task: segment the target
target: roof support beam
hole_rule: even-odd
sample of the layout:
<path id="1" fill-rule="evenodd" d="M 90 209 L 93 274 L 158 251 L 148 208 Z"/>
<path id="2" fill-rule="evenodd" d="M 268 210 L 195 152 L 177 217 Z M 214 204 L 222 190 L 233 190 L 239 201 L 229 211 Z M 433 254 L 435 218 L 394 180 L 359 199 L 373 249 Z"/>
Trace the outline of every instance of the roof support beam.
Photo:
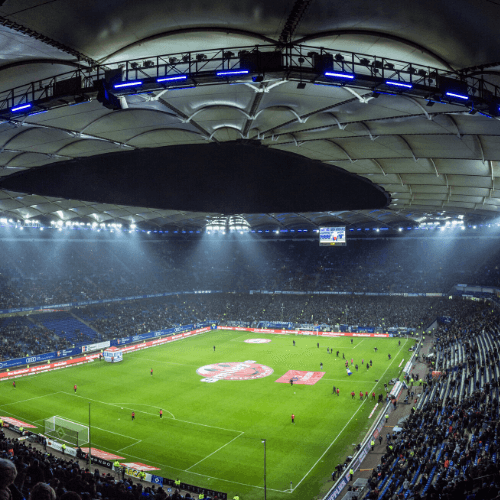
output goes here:
<path id="1" fill-rule="evenodd" d="M 419 161 L 418 160 L 415 155 L 412 148 L 411 147 L 408 141 L 401 135 L 397 135 L 407 146 L 410 151 L 415 162 Z"/>
<path id="2" fill-rule="evenodd" d="M 436 175 L 436 177 L 440 177 L 438 176 L 440 175 L 438 171 L 435 163 L 433 159 L 434 158 L 429 158 L 429 160 L 434 168 Z"/>
<path id="3" fill-rule="evenodd" d="M 360 102 L 365 104 L 369 102 L 371 100 L 375 98 L 370 95 L 370 97 L 362 96 L 359 93 L 347 86 L 345 86 L 344 89 L 348 91 L 356 97 Z"/>
<path id="4" fill-rule="evenodd" d="M 481 139 L 479 135 L 476 135 L 477 140 L 478 144 L 481 154 L 482 163 L 484 164 L 485 162 L 485 158 L 484 151 Z"/>
<path id="5" fill-rule="evenodd" d="M 371 160 L 379 167 L 383 175 L 386 176 L 387 174 L 384 170 L 382 166 L 379 161 L 373 158 Z"/>
<path id="6" fill-rule="evenodd" d="M 345 149 L 334 141 L 330 139 L 323 139 L 326 141 L 333 144 L 342 151 L 344 152 L 344 153 L 350 161 L 352 163 L 356 162 L 357 160 L 352 159 L 351 157 Z"/>
<path id="7" fill-rule="evenodd" d="M 367 125 L 364 121 L 357 122 L 364 126 L 368 133 L 371 140 L 373 141 L 377 139 L 378 137 L 379 136 L 374 137 L 371 132 L 371 131 Z"/>

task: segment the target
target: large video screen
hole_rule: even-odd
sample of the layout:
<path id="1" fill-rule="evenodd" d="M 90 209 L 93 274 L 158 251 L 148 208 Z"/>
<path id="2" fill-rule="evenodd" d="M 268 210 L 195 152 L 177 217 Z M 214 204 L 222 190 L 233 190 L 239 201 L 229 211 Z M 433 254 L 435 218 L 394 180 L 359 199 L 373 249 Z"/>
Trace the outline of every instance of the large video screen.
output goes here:
<path id="1" fill-rule="evenodd" d="M 319 233 L 320 237 L 319 242 L 320 246 L 346 246 L 346 236 L 345 227 L 319 227 Z"/>

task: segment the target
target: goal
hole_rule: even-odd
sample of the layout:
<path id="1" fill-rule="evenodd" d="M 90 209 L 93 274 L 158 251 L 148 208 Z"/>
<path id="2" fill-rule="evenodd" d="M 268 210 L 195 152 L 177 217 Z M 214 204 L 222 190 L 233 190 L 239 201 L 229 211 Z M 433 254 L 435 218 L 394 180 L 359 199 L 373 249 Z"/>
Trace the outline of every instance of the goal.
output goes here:
<path id="1" fill-rule="evenodd" d="M 58 440 L 63 441 L 74 446 L 81 446 L 89 442 L 89 427 L 63 418 L 58 416 L 54 416 L 44 420 L 45 428 L 45 434 L 48 436 Z"/>

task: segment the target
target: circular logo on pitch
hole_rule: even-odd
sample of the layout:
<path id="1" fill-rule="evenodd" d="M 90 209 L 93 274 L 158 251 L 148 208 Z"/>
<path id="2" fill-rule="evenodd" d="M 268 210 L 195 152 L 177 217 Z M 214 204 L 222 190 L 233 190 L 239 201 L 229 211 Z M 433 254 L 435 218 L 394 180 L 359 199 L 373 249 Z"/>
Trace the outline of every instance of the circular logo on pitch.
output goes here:
<path id="1" fill-rule="evenodd" d="M 248 339 L 244 341 L 245 343 L 258 344 L 262 344 L 271 342 L 271 340 L 269 339 L 255 338 L 257 339 Z"/>
<path id="2" fill-rule="evenodd" d="M 255 361 L 249 360 L 250 361 L 237 362 L 217 363 L 203 366 L 197 369 L 197 373 L 205 378 L 200 381 L 211 383 L 221 380 L 252 380 L 266 377 L 272 374 L 274 370 L 267 366 L 256 363 Z"/>

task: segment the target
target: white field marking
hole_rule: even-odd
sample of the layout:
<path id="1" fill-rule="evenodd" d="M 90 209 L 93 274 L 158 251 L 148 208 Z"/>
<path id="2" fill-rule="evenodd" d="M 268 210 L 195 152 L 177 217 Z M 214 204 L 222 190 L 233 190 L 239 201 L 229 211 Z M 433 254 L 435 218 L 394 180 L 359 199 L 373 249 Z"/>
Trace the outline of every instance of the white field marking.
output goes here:
<path id="1" fill-rule="evenodd" d="M 4 411 L 4 412 L 12 417 L 29 424 L 35 425 L 37 421 L 30 421 L 26 420 L 22 417 L 13 413 L 6 411 Z M 36 426 L 37 428 L 40 426 Z"/>
<path id="2" fill-rule="evenodd" d="M 128 404 L 130 403 L 111 403 L 98 400 L 80 396 L 76 394 L 77 397 L 102 404 L 105 405 L 113 406 L 121 409 L 123 404 L 124 405 Z M 141 413 L 149 415 L 157 415 L 157 413 L 150 413 L 138 410 L 137 413 Z M 123 408 L 131 411 L 136 411 L 132 408 L 129 408 L 125 406 L 123 406 Z M 146 406 L 153 407 L 153 406 L 145 404 L 137 404 L 137 406 Z M 172 419 L 175 419 L 175 417 L 172 413 L 167 410 L 163 411 L 170 413 L 168 414 L 172 415 Z M 72 394 L 64 391 L 59 391 L 62 393 L 67 394 Z"/>
<path id="3" fill-rule="evenodd" d="M 238 339 L 240 339 L 244 337 L 249 337 L 247 336 L 253 332 L 249 332 L 245 335 L 241 335 L 235 338 L 230 340 L 230 342 L 238 341 Z"/>
<path id="4" fill-rule="evenodd" d="M 119 450 L 117 450 L 117 453 L 119 453 L 126 449 L 136 445 L 140 443 L 141 442 L 143 441 L 141 440 L 139 440 L 139 441 L 123 448 Z"/>
<path id="5" fill-rule="evenodd" d="M 62 391 L 54 391 L 53 393 L 47 394 L 41 396 L 37 396 L 32 398 L 27 399 L 18 401 L 12 403 L 8 403 L 0 405 L 0 407 L 8 406 L 22 403 L 37 399 L 49 396 L 53 396 L 54 394 L 58 394 Z"/>
<path id="6" fill-rule="evenodd" d="M 238 482 L 231 480 L 219 478 L 189 471 L 188 473 L 205 478 L 220 481 L 226 482 L 231 484 L 235 484 L 263 490 L 265 487 Z M 157 462 L 153 462 L 149 460 L 147 460 L 150 465 L 155 465 L 181 472 L 186 472 L 186 470 L 177 468 L 175 467 Z M 267 490 L 282 493 L 291 493 L 290 489 L 284 490 L 280 490 L 267 487 Z M 143 463 L 146 459 L 142 457 L 127 455 L 131 458 L 134 458 L 142 461 Z"/>
<path id="7" fill-rule="evenodd" d="M 366 340 L 367 339 L 363 339 L 352 348 L 354 349 L 359 346 L 362 342 Z"/>
<path id="8" fill-rule="evenodd" d="M 115 406 L 126 409 L 132 411 L 134 409 L 126 407 L 131 403 L 104 403 L 110 405 Z M 160 408 L 159 406 L 155 406 L 146 404 L 133 404 L 134 408 L 136 406 L 146 406 L 152 408 Z M 159 409 L 157 413 L 150 413 L 142 412 L 140 413 L 145 413 L 149 415 L 155 415 L 159 416 Z M 162 410 L 172 415 L 172 419 L 175 419 L 175 416 L 171 412 L 167 410 Z"/>
<path id="9" fill-rule="evenodd" d="M 319 380 L 321 380 L 339 382 L 344 382 L 349 381 L 350 384 L 352 382 L 357 383 L 362 383 L 366 384 L 368 382 L 366 381 L 361 381 L 353 380 L 351 377 L 344 379 L 325 379 L 323 378 Z"/>
<path id="10" fill-rule="evenodd" d="M 152 360 L 154 359 L 141 358 L 140 361 L 150 361 L 155 363 L 168 364 L 173 364 L 183 366 L 200 367 L 197 365 L 187 364 L 179 363 L 168 361 L 163 361 L 156 359 Z"/>
<path id="11" fill-rule="evenodd" d="M 194 422 L 173 418 L 177 422 L 181 422 L 189 424 L 194 425 L 217 429 L 225 431 L 232 432 L 240 433 L 245 431 L 224 428 L 216 426 Z M 83 399 L 103 404 L 105 405 L 118 406 L 118 405 L 114 403 L 110 403 L 77 395 L 77 397 L 81 397 Z M 156 416 L 158 413 L 150 413 L 138 410 L 136 413 L 142 413 L 148 415 Z M 64 393 L 67 394 L 72 394 L 70 393 Z M 126 409 L 129 410 L 129 408 Z M 168 410 L 163 410 L 166 411 Z"/>
<path id="12" fill-rule="evenodd" d="M 343 428 L 330 444 L 320 457 L 303 477 L 296 485 L 293 489 L 292 492 L 299 487 L 299 486 L 303 481 L 315 467 L 319 462 L 326 454 L 337 440 L 355 416 L 363 406 L 369 399 L 364 399 L 363 402 L 352 416 Z M 378 380 L 382 380 L 384 376 L 387 371 L 391 366 L 400 352 L 403 346 L 401 346 L 396 356 L 392 360 L 390 364 L 387 367 L 383 374 Z M 377 382 L 369 392 L 372 393 L 380 382 Z"/>
<path id="13" fill-rule="evenodd" d="M 129 435 L 124 435 L 107 429 L 103 429 L 92 425 L 92 429 L 96 429 L 113 434 L 136 441 L 136 442 L 140 442 L 141 440 L 134 438 Z M 88 425 L 84 424 L 83 424 L 75 420 L 70 421 L 76 423 L 85 427 Z M 60 418 L 64 420 L 69 420 L 65 418 L 57 415 L 55 415 L 55 416 Z M 133 443 L 136 444 L 138 443 Z"/>
<path id="14" fill-rule="evenodd" d="M 188 468 L 188 469 L 185 470 L 188 471 L 205 460 L 224 448 L 231 443 L 237 439 L 242 435 L 244 434 L 243 430 L 240 434 L 213 452 L 205 457 L 201 460 Z"/>

